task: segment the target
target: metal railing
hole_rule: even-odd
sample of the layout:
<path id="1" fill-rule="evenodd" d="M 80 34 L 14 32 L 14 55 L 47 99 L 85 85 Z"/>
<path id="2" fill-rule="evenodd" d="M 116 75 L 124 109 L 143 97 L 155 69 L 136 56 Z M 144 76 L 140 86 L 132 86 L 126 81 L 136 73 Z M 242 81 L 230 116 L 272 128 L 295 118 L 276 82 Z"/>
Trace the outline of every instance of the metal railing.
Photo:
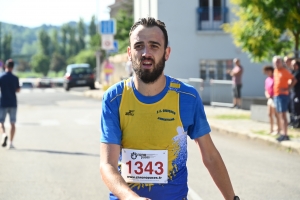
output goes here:
<path id="1" fill-rule="evenodd" d="M 210 104 L 213 106 L 226 106 L 230 107 L 233 106 L 233 97 L 232 92 L 233 94 L 233 88 L 232 81 L 230 80 L 211 80 L 210 95 L 211 95 L 210 100 Z"/>

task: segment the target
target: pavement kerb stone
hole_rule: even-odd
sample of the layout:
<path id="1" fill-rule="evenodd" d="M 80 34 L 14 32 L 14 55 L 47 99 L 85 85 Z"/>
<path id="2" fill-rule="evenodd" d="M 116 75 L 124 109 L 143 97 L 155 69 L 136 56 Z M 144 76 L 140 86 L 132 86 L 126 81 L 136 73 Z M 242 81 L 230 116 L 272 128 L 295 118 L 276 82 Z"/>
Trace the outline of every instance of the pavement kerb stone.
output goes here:
<path id="1" fill-rule="evenodd" d="M 255 134 L 247 131 L 239 131 L 233 130 L 229 128 L 223 127 L 221 127 L 213 123 L 210 123 L 210 126 L 213 131 L 217 131 L 222 133 L 232 135 L 243 139 L 247 139 L 254 140 L 270 145 L 288 152 L 292 152 L 296 153 L 300 155 L 300 143 L 298 142 L 292 141 L 288 141 L 278 142 L 275 138 L 267 136 Z M 208 120 L 209 122 L 209 117 Z"/>
<path id="2" fill-rule="evenodd" d="M 233 135 L 240 138 L 245 139 L 256 140 L 283 150 L 296 153 L 300 155 L 300 143 L 295 141 L 284 141 L 279 143 L 275 138 L 269 136 L 259 135 L 254 133 L 249 130 L 237 130 L 237 129 L 233 127 L 233 125 L 230 126 L 230 120 L 228 120 L 229 125 L 225 126 L 222 124 L 220 125 L 212 119 L 214 117 L 210 116 L 207 116 L 210 125 L 212 130 L 227 134 Z M 102 100 L 103 95 L 105 91 L 104 91 L 100 89 L 96 90 L 93 90 L 85 91 L 84 94 L 87 97 L 94 98 L 100 100 Z M 213 108 L 216 109 L 218 108 Z"/>

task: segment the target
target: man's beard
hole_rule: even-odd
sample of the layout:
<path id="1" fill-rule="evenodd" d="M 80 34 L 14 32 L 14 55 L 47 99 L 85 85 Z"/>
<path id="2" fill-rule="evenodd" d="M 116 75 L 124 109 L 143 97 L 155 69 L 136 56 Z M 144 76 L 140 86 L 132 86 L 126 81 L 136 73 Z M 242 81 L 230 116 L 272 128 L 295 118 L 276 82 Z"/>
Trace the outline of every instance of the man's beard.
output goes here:
<path id="1" fill-rule="evenodd" d="M 151 58 L 146 58 L 148 59 L 146 60 L 151 60 L 154 66 L 152 70 L 152 71 L 149 69 L 143 69 L 142 67 L 142 63 L 144 59 L 146 59 L 145 57 L 142 57 L 138 62 L 133 60 L 131 56 L 132 64 L 132 66 L 135 73 L 137 77 L 143 81 L 145 83 L 154 83 L 162 74 L 164 70 L 165 64 L 165 52 L 162 57 L 156 65 L 155 61 Z"/>

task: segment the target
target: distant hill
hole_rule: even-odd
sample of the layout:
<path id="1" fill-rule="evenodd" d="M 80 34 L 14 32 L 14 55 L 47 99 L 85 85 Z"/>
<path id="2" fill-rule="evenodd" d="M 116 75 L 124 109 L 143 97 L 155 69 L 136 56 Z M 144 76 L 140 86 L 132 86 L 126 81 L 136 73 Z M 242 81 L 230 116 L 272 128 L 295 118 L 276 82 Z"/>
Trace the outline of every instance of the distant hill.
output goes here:
<path id="1" fill-rule="evenodd" d="M 43 29 L 46 30 L 51 36 L 51 32 L 56 29 L 59 33 L 59 38 L 58 38 L 60 41 L 60 30 L 61 26 L 45 25 L 40 26 L 38 27 L 32 28 L 1 22 L 2 38 L 4 34 L 11 33 L 12 35 L 12 54 L 14 55 L 27 54 L 32 55 L 36 53 L 38 49 L 38 43 L 37 45 L 39 31 Z M 77 27 L 77 22 L 72 21 L 68 23 L 68 24 L 73 27 Z"/>

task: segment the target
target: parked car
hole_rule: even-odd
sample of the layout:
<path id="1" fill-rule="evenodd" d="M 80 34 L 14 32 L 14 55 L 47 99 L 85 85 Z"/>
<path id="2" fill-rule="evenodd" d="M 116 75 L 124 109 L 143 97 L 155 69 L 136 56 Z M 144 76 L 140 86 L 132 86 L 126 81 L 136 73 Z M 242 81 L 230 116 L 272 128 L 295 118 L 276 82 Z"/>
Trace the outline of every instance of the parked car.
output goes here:
<path id="1" fill-rule="evenodd" d="M 36 87 L 39 88 L 51 88 L 53 86 L 51 78 L 43 77 L 45 78 L 38 78 L 36 82 Z"/>
<path id="2" fill-rule="evenodd" d="M 64 87 L 67 92 L 68 90 L 69 92 L 70 88 L 76 87 L 89 86 L 91 90 L 92 89 L 95 89 L 95 78 L 94 73 L 92 69 L 89 64 L 70 64 L 72 65 L 68 65 L 66 69 L 66 73 L 64 77 Z"/>
<path id="3" fill-rule="evenodd" d="M 21 83 L 21 88 L 30 89 L 34 88 L 33 83 L 28 81 L 24 81 L 22 82 Z"/>

